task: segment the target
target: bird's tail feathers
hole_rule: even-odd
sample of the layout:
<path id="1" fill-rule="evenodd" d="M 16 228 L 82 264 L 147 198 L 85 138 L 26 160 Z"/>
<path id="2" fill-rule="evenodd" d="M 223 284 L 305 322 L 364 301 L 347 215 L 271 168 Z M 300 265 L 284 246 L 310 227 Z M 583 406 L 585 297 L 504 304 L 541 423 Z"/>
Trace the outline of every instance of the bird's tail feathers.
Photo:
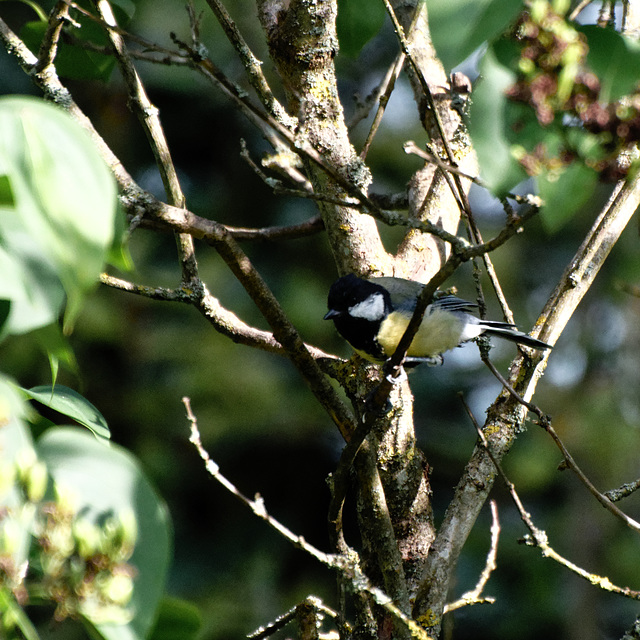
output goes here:
<path id="1" fill-rule="evenodd" d="M 532 337 L 527 334 L 516 329 L 515 325 L 507 323 L 494 321 L 486 321 L 482 320 L 480 325 L 485 329 L 484 333 L 536 349 L 551 349 L 552 346 L 542 341 Z"/>

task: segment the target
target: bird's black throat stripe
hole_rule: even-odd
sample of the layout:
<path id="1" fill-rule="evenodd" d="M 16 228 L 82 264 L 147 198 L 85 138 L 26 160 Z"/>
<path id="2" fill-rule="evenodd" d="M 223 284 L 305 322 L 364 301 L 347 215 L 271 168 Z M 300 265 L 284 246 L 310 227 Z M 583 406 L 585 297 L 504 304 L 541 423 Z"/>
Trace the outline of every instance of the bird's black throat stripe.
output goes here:
<path id="1" fill-rule="evenodd" d="M 384 361 L 387 357 L 378 342 L 376 338 L 380 328 L 381 322 L 373 322 L 369 320 L 355 318 L 346 314 L 334 318 L 335 327 L 338 331 L 351 345 L 355 349 L 365 353 L 374 358 Z"/>

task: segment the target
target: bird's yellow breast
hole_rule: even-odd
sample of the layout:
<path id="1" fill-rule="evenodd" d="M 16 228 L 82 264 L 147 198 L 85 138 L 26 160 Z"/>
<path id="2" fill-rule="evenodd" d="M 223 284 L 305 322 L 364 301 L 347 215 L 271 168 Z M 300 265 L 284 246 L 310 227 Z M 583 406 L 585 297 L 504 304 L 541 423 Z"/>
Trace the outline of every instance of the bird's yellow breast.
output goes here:
<path id="1" fill-rule="evenodd" d="M 458 346 L 460 341 L 463 325 L 463 321 L 450 313 L 436 309 L 424 317 L 420 327 L 413 340 L 406 355 L 414 357 L 434 357 Z M 393 354 L 412 317 L 396 311 L 391 313 L 382 321 L 377 339 L 388 358 Z"/>

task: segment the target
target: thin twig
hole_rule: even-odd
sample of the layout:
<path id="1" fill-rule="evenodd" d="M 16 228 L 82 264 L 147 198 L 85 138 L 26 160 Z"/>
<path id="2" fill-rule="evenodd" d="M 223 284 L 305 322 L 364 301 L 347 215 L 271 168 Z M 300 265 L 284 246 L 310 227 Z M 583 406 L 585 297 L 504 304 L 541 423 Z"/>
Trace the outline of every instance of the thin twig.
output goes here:
<path id="1" fill-rule="evenodd" d="M 383 0 L 388 13 L 391 19 L 402 50 L 405 54 L 415 73 L 432 115 L 448 164 L 455 165 L 454 155 L 450 147 L 439 112 L 428 83 L 420 67 L 413 56 L 410 44 L 402 26 L 399 21 L 391 4 L 390 0 Z M 470 213 L 470 209 L 466 194 L 457 175 L 444 172 L 443 176 L 447 182 L 453 196 L 461 210 L 462 214 L 466 215 Z M 419 9 L 418 4 L 409 34 L 417 17 Z"/>
<path id="2" fill-rule="evenodd" d="M 149 99 L 139 76 L 128 53 L 123 36 L 118 32 L 115 18 L 108 0 L 94 0 L 97 11 L 104 24 L 110 41 L 114 49 L 116 59 L 128 89 L 130 102 L 145 132 L 161 176 L 169 204 L 181 208 L 185 208 L 185 199 L 159 116 L 159 112 Z M 186 234 L 178 234 L 176 237 L 182 273 L 182 282 L 189 287 L 198 287 L 200 283 L 194 247 L 193 238 Z"/>
<path id="3" fill-rule="evenodd" d="M 630 528 L 636 532 L 640 532 L 640 523 L 630 517 L 621 510 L 604 494 L 599 491 L 579 467 L 552 426 L 550 422 L 545 422 L 540 424 L 551 437 L 562 453 L 566 465 L 575 473 L 582 483 L 604 508 L 621 520 Z"/>
<path id="4" fill-rule="evenodd" d="M 460 170 L 457 166 L 448 163 L 444 161 L 436 154 L 428 152 L 421 148 L 412 140 L 408 140 L 403 144 L 403 149 L 406 154 L 415 155 L 426 161 L 436 165 L 439 168 L 450 173 L 456 174 L 480 186 L 484 186 L 479 177 L 470 175 Z"/>
<path id="5" fill-rule="evenodd" d="M 184 207 L 184 198 L 160 120 L 158 110 L 150 101 L 138 74 L 131 60 L 122 36 L 115 27 L 117 26 L 110 4 L 107 0 L 95 0 L 95 4 L 115 52 L 115 56 L 128 88 L 130 103 L 139 119 L 148 138 L 161 175 L 169 203 L 177 207 Z"/>
<path id="6" fill-rule="evenodd" d="M 497 550 L 500 532 L 500 526 L 496 501 L 491 499 L 490 504 L 492 517 L 491 534 L 491 542 L 489 551 L 486 559 L 485 566 L 474 589 L 465 593 L 457 600 L 445 606 L 444 613 L 449 613 L 465 606 L 480 604 L 492 604 L 496 601 L 494 597 L 480 597 L 492 573 L 496 568 Z"/>
<path id="7" fill-rule="evenodd" d="M 196 448 L 205 465 L 206 470 L 213 478 L 253 512 L 259 518 L 265 522 L 296 547 L 304 551 L 328 567 L 335 569 L 340 569 L 344 567 L 344 559 L 340 556 L 324 553 L 309 543 L 301 536 L 295 534 L 268 513 L 263 498 L 257 493 L 253 500 L 247 497 L 229 480 L 221 473 L 218 465 L 212 460 L 202 444 L 201 438 L 197 424 L 197 419 L 194 414 L 188 397 L 182 398 L 190 425 L 191 435 L 189 440 Z"/>
<path id="8" fill-rule="evenodd" d="M 393 602 L 390 597 L 377 587 L 373 586 L 362 572 L 354 557 L 337 554 L 328 554 L 321 551 L 309 543 L 301 536 L 295 534 L 289 529 L 268 513 L 262 498 L 258 493 L 253 500 L 247 497 L 238 490 L 236 486 L 221 473 L 218 465 L 212 459 L 202 444 L 196 417 L 192 410 L 189 397 L 182 398 L 190 425 L 190 441 L 196 448 L 205 465 L 207 472 L 259 518 L 265 522 L 297 548 L 306 552 L 327 567 L 336 570 L 344 577 L 349 580 L 351 587 L 358 592 L 365 592 L 371 595 L 377 604 L 385 609 L 406 626 L 411 635 L 418 640 L 433 640 L 417 623 L 399 609 Z"/>
<path id="9" fill-rule="evenodd" d="M 403 52 L 399 52 L 395 60 L 389 68 L 385 76 L 376 93 L 379 104 L 368 134 L 360 153 L 360 158 L 364 160 L 366 159 L 369 149 L 377 132 L 392 93 L 395 87 L 395 84 L 402 70 L 406 56 Z"/>
<path id="10" fill-rule="evenodd" d="M 285 613 L 277 617 L 274 621 L 260 627 L 246 636 L 251 640 L 259 640 L 270 636 L 294 620 L 306 610 L 310 610 L 316 619 L 321 614 L 325 614 L 335 620 L 339 620 L 340 616 L 337 612 L 327 606 L 318 598 L 314 596 L 308 596 L 303 602 L 298 604 Z M 348 634 L 352 629 L 346 629 Z"/>
<path id="11" fill-rule="evenodd" d="M 297 120 L 288 114 L 285 109 L 275 97 L 261 69 L 261 61 L 257 59 L 240 33 L 228 12 L 219 0 L 206 0 L 209 6 L 215 15 L 232 45 L 238 54 L 247 74 L 249 82 L 256 92 L 261 102 L 269 114 L 293 132 L 297 125 Z"/>
<path id="12" fill-rule="evenodd" d="M 525 545 L 538 547 L 543 556 L 552 559 L 601 589 L 635 600 L 640 600 L 640 591 L 631 590 L 627 587 L 620 587 L 614 584 L 605 576 L 601 576 L 587 571 L 557 553 L 549 544 L 546 532 L 536 527 L 530 514 L 526 511 L 513 483 L 509 480 L 500 463 L 491 450 L 482 430 L 468 408 L 467 408 L 481 443 L 491 460 L 498 474 L 506 485 L 523 522 L 529 531 L 529 535 L 524 538 Z"/>
<path id="13" fill-rule="evenodd" d="M 599 491 L 579 467 L 552 426 L 550 416 L 543 413 L 541 409 L 536 405 L 523 399 L 504 378 L 489 359 L 482 359 L 492 372 L 509 392 L 524 406 L 530 411 L 537 415 L 539 419 L 539 424 L 551 437 L 562 453 L 566 466 L 574 472 L 583 484 L 590 492 L 608 511 L 621 520 L 629 527 L 635 531 L 640 532 L 640 523 L 630 517 L 617 507 L 607 495 Z"/>
<path id="14" fill-rule="evenodd" d="M 69 13 L 69 7 L 63 0 L 59 0 L 55 5 L 49 16 L 47 27 L 40 46 L 38 54 L 38 61 L 35 68 L 35 73 L 45 73 L 54 63 L 62 30 L 66 22 L 72 22 Z"/>
<path id="15" fill-rule="evenodd" d="M 604 495 L 613 502 L 616 502 L 623 499 L 627 497 L 639 489 L 640 489 L 640 479 L 630 483 L 626 483 L 619 487 L 608 491 L 604 492 Z"/>
<path id="16" fill-rule="evenodd" d="M 232 312 L 221 305 L 218 299 L 211 295 L 205 288 L 204 295 L 184 287 L 177 289 L 170 289 L 140 285 L 103 273 L 100 277 L 100 282 L 108 287 L 154 300 L 169 302 L 179 302 L 197 307 L 211 324 L 215 330 L 229 338 L 234 342 L 280 355 L 287 355 L 286 351 L 270 332 L 261 330 L 245 323 Z M 310 344 L 304 344 L 313 358 L 323 358 L 338 361 L 336 357 Z"/>

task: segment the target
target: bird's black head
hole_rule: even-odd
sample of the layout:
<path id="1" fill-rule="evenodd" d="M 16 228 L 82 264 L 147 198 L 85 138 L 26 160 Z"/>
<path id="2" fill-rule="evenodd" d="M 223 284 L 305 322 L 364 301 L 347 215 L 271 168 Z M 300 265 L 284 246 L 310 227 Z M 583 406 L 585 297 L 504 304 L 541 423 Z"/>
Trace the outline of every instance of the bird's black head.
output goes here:
<path id="1" fill-rule="evenodd" d="M 365 353 L 377 360 L 382 360 L 385 356 L 376 339 L 382 320 L 393 310 L 389 293 L 384 287 L 369 281 L 359 278 L 353 274 L 348 274 L 335 281 L 329 290 L 328 303 L 329 311 L 323 318 L 333 320 L 337 330 L 355 349 Z"/>

